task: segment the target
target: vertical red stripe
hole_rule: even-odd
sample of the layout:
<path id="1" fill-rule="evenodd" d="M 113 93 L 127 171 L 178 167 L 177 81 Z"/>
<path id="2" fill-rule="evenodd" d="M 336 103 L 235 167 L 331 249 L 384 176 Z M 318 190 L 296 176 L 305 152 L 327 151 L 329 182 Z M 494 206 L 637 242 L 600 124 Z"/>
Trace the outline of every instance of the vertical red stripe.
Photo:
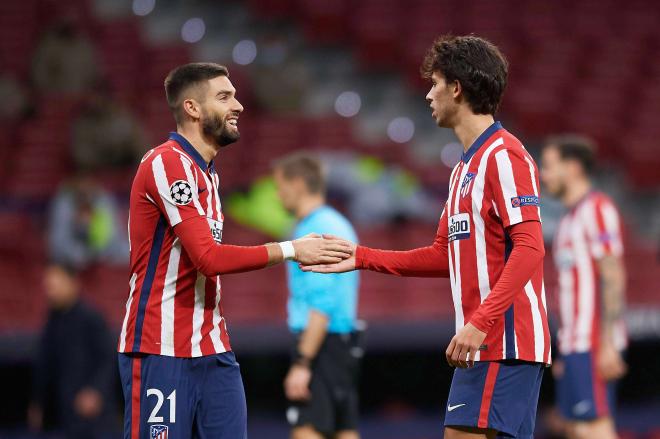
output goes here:
<path id="1" fill-rule="evenodd" d="M 572 338 L 570 341 L 569 352 L 574 352 L 576 347 L 577 333 L 577 327 L 578 319 L 580 311 L 579 300 L 580 291 L 579 284 L 579 275 L 577 267 L 575 263 L 571 269 L 573 280 L 573 292 L 574 290 L 573 299 L 573 313 L 572 330 L 571 332 Z"/>
<path id="2" fill-rule="evenodd" d="M 195 285 L 198 273 L 188 254 L 182 249 L 176 288 L 174 312 L 174 336 L 175 356 L 180 357 L 190 357 L 192 353 L 192 345 L 191 340 L 192 336 L 193 316 L 195 292 Z"/>
<path id="3" fill-rule="evenodd" d="M 203 318 L 203 322 L 201 332 L 202 337 L 200 343 L 200 348 L 203 355 L 211 355 L 216 353 L 211 339 L 210 334 L 213 329 L 213 312 L 215 308 L 216 296 L 216 283 L 215 276 L 211 278 L 207 278 L 205 282 L 205 298 Z"/>
<path id="4" fill-rule="evenodd" d="M 483 394 L 478 423 L 478 428 L 488 428 L 488 418 L 496 381 L 500 365 L 498 362 L 490 362 L 488 369 Z"/>
<path id="5" fill-rule="evenodd" d="M 140 433 L 140 413 L 141 407 L 140 403 L 141 397 L 141 357 L 137 357 L 133 359 L 132 366 L 132 375 L 131 392 L 132 396 L 131 405 L 131 439 L 139 439 Z"/>

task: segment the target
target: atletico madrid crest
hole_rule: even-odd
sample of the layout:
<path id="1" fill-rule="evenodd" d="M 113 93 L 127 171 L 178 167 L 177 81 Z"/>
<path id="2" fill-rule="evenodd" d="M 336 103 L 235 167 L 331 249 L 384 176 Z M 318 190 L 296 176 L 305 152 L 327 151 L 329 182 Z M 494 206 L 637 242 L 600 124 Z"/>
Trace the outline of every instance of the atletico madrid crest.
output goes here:
<path id="1" fill-rule="evenodd" d="M 462 197 L 464 197 L 468 194 L 469 194 L 471 189 L 474 178 L 476 175 L 476 173 L 472 173 L 468 172 L 465 176 L 463 181 L 461 185 L 461 193 Z"/>
<path id="2" fill-rule="evenodd" d="M 150 438 L 153 439 L 168 439 L 168 426 L 159 424 L 158 425 L 154 425 L 150 426 Z"/>

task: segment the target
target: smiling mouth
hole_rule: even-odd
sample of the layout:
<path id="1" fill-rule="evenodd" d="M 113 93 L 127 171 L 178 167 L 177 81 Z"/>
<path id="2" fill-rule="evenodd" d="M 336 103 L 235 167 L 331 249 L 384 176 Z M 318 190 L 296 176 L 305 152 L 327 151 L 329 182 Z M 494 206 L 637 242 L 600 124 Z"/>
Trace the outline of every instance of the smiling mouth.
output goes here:
<path id="1" fill-rule="evenodd" d="M 238 118 L 231 118 L 227 120 L 227 123 L 231 126 L 235 128 L 237 128 L 238 122 Z"/>

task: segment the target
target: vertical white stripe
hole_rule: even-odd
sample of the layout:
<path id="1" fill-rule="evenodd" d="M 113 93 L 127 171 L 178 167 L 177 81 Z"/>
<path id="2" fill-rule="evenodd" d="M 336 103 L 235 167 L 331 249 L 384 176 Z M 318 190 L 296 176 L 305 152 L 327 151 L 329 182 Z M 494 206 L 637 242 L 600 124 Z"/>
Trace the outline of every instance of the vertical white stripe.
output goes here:
<path id="1" fill-rule="evenodd" d="M 128 319 L 129 319 L 130 310 L 136 285 L 137 273 L 133 273 L 129 281 L 129 288 L 130 286 L 129 295 L 126 305 L 126 311 L 124 319 L 122 325 L 120 336 L 120 343 L 119 352 L 125 352 L 126 346 L 126 336 Z"/>
<path id="2" fill-rule="evenodd" d="M 606 230 L 611 248 L 612 254 L 620 257 L 623 253 L 623 249 L 622 240 L 620 234 L 620 227 L 619 216 L 616 210 L 608 203 L 602 203 L 602 213 Z"/>
<path id="3" fill-rule="evenodd" d="M 527 155 L 523 157 L 528 164 L 530 172 L 531 181 L 534 193 L 535 196 L 539 197 L 539 194 L 538 189 L 536 183 L 536 178 L 534 165 L 533 163 Z M 537 206 L 537 208 L 539 219 L 541 218 L 540 206 L 540 202 Z"/>
<path id="4" fill-rule="evenodd" d="M 212 319 L 213 328 L 209 335 L 214 347 L 215 353 L 221 353 L 226 351 L 226 348 L 222 342 L 221 338 L 220 323 L 221 323 L 220 306 L 219 305 L 221 297 L 221 289 L 219 276 L 216 276 L 216 289 L 215 306 L 213 312 L 213 321 Z"/>
<path id="5" fill-rule="evenodd" d="M 486 248 L 485 229 L 485 224 L 480 212 L 482 208 L 485 183 L 485 177 L 488 160 L 491 153 L 495 148 L 503 144 L 503 139 L 498 137 L 484 152 L 479 163 L 472 191 L 472 218 L 474 223 L 476 254 L 476 260 L 480 297 L 482 303 L 490 292 L 490 286 Z"/>
<path id="6" fill-rule="evenodd" d="M 511 203 L 511 199 L 518 195 L 511 162 L 509 158 L 507 149 L 499 150 L 495 155 L 501 188 L 503 195 L 504 202 L 509 220 L 509 225 L 513 225 L 522 222 L 521 208 L 514 208 Z"/>
<path id="7" fill-rule="evenodd" d="M 213 190 L 214 186 L 212 182 L 204 172 L 202 175 L 206 184 L 207 190 L 207 203 L 206 216 L 209 218 L 214 218 L 213 211 Z"/>
<path id="8" fill-rule="evenodd" d="M 558 332 L 558 343 L 559 349 L 562 354 L 567 354 L 571 349 L 573 318 L 573 288 L 572 263 L 566 260 L 569 256 L 573 261 L 572 250 L 567 247 L 567 242 L 571 239 L 567 232 L 571 226 L 570 219 L 572 215 L 568 213 L 560 221 L 554 239 L 553 244 L 554 262 L 558 272 L 558 296 L 560 320 L 560 326 Z"/>
<path id="9" fill-rule="evenodd" d="M 222 214 L 221 216 L 222 209 L 219 190 L 219 186 L 220 182 L 219 180 L 219 176 L 216 172 L 213 177 L 214 177 L 215 186 L 214 187 L 214 195 L 216 202 L 217 218 L 216 218 L 219 222 L 222 218 Z"/>
<path id="10" fill-rule="evenodd" d="M 195 295 L 192 326 L 192 336 L 191 340 L 192 350 L 191 355 L 194 357 L 198 357 L 202 355 L 200 343 L 201 343 L 202 336 L 201 332 L 204 319 L 205 289 L 206 277 L 199 273 L 198 273 L 194 291 Z"/>
<path id="11" fill-rule="evenodd" d="M 162 200 L 171 225 L 172 227 L 182 221 L 177 207 L 171 200 L 170 190 L 161 155 L 157 155 L 152 162 L 152 168 L 157 188 L 160 196 Z"/>
<path id="12" fill-rule="evenodd" d="M 180 260 L 181 246 L 179 239 L 175 238 L 170 252 L 168 264 L 164 282 L 161 301 L 161 355 L 174 356 L 174 317 L 175 299 Z"/>
<path id="13" fill-rule="evenodd" d="M 184 171 L 186 175 L 187 180 L 190 185 L 192 189 L 192 200 L 200 215 L 204 217 L 204 211 L 199 201 L 198 185 L 195 179 L 192 174 L 192 163 L 190 163 L 188 159 L 181 155 L 181 160 Z"/>
<path id="14" fill-rule="evenodd" d="M 452 290 L 452 293 L 456 315 L 456 324 L 458 330 L 464 326 L 464 317 L 462 299 L 462 278 L 460 258 L 460 240 L 455 240 L 449 245 L 453 248 L 454 264 L 454 282 Z M 469 168 L 466 164 L 462 164 L 459 176 L 455 181 L 453 191 L 451 191 L 449 195 L 450 199 L 450 204 L 453 204 L 453 208 L 451 209 L 452 215 L 459 213 L 459 209 L 460 193 L 458 185 L 462 182 Z"/>
<path id="15" fill-rule="evenodd" d="M 575 326 L 575 350 L 578 352 L 585 352 L 591 348 L 592 325 L 595 311 L 595 294 L 594 275 L 591 257 L 586 240 L 587 231 L 585 230 L 584 217 L 582 209 L 591 208 L 590 203 L 584 203 L 579 209 L 576 215 L 579 219 L 572 228 L 571 233 L 577 270 L 578 283 L 576 290 L 578 297 L 578 314 Z"/>
<path id="16" fill-rule="evenodd" d="M 530 303 L 534 331 L 533 333 L 534 337 L 535 359 L 538 362 L 543 362 L 544 346 L 544 333 L 541 315 L 540 312 L 540 306 L 539 299 L 530 280 L 527 283 L 524 288 L 527 297 Z"/>
<path id="17" fill-rule="evenodd" d="M 454 267 L 454 259 L 452 255 L 451 246 L 450 244 L 449 258 L 449 262 L 450 282 L 453 302 L 455 313 L 455 331 L 458 332 L 464 325 L 464 317 L 462 307 L 462 299 L 460 295 L 456 295 L 456 275 Z"/>

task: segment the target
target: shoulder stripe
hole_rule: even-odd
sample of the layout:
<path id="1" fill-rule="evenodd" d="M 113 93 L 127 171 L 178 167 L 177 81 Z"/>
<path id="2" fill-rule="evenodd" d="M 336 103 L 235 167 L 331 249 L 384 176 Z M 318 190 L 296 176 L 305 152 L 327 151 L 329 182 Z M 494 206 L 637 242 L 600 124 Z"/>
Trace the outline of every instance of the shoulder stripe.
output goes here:
<path id="1" fill-rule="evenodd" d="M 181 222 L 181 217 L 177 207 L 169 200 L 170 194 L 169 185 L 163 162 L 162 155 L 159 154 L 152 162 L 152 168 L 158 192 L 161 198 L 171 225 L 173 226 Z"/>

